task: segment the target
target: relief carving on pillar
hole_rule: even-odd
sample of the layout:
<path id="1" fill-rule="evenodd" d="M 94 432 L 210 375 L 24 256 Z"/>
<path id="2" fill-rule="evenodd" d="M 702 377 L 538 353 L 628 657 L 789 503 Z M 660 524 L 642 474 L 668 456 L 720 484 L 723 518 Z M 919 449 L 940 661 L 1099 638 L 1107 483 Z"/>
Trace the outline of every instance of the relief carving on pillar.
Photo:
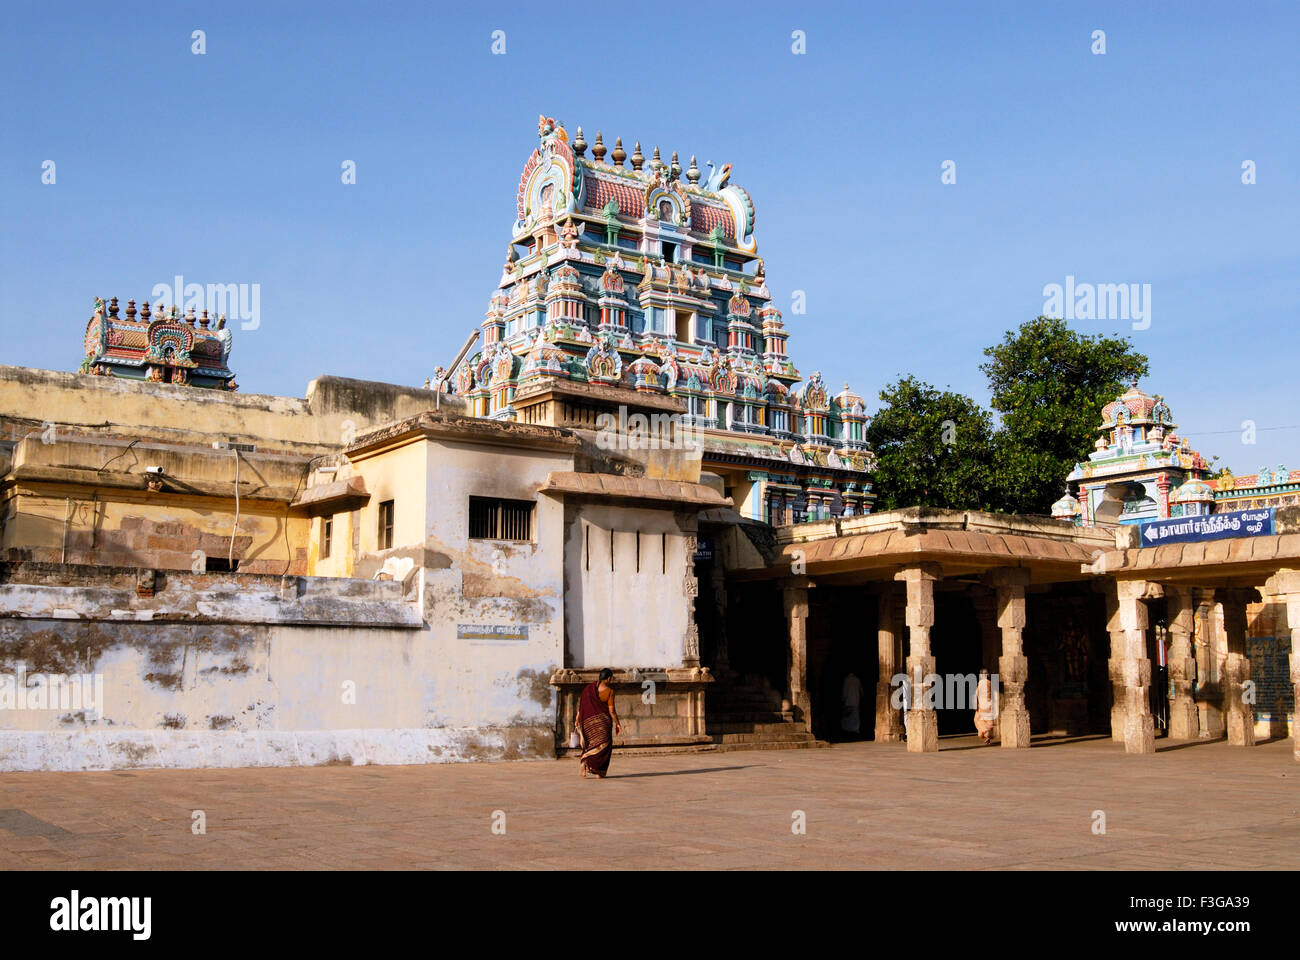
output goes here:
<path id="1" fill-rule="evenodd" d="M 687 626 L 684 636 L 683 653 L 683 659 L 686 661 L 698 661 L 699 657 L 699 649 L 698 626 L 692 623 Z"/>

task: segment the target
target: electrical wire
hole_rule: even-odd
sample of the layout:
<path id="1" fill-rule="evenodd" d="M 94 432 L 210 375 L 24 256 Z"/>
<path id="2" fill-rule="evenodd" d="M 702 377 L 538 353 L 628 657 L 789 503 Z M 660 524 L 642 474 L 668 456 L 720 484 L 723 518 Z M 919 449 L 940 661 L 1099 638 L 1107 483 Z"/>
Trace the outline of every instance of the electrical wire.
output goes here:
<path id="1" fill-rule="evenodd" d="M 139 443 L 141 438 L 134 438 L 122 452 L 106 461 L 99 469 L 96 473 L 102 473 L 111 463 L 127 454 L 135 444 Z"/>
<path id="2" fill-rule="evenodd" d="M 234 487 L 236 508 L 228 555 L 228 570 L 233 571 L 233 550 L 240 514 L 239 479 L 239 451 L 232 446 L 235 462 L 235 478 Z"/>

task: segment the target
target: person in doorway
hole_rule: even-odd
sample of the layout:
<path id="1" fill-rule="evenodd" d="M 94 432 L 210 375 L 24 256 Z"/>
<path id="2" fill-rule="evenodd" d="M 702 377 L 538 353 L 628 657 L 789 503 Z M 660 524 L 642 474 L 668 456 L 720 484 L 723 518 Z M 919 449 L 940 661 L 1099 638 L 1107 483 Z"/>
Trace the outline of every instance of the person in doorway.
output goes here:
<path id="1" fill-rule="evenodd" d="M 621 726 L 616 713 L 612 683 L 612 670 L 603 667 L 596 681 L 585 686 L 580 695 L 575 728 L 579 735 L 582 751 L 580 757 L 580 774 L 584 779 L 593 774 L 596 778 L 605 778 L 612 755 L 614 733 L 621 734 Z"/>
<path id="2" fill-rule="evenodd" d="M 841 730 L 855 738 L 859 737 L 861 725 L 860 707 L 864 691 L 862 683 L 853 672 L 849 672 L 843 681 L 842 694 Z"/>
<path id="3" fill-rule="evenodd" d="M 992 686 L 987 669 L 981 669 L 976 691 L 976 699 L 974 720 L 977 731 L 982 742 L 986 745 L 993 743 L 991 738 L 994 721 Z"/>

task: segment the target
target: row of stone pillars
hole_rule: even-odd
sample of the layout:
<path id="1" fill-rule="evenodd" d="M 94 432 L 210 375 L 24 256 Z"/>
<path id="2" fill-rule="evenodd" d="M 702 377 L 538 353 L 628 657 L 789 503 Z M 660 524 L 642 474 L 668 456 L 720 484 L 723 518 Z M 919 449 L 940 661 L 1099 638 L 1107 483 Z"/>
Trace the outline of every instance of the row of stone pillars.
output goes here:
<path id="1" fill-rule="evenodd" d="M 1195 695 L 1197 664 L 1191 646 L 1198 614 L 1215 601 L 1223 606 L 1227 654 L 1221 678 L 1222 714 L 1229 744 L 1254 745 L 1254 710 L 1245 693 L 1250 678 L 1245 607 L 1259 596 L 1253 588 L 1196 588 L 1125 579 L 1104 583 L 1111 648 L 1108 666 L 1112 689 L 1111 734 L 1130 754 L 1154 753 L 1154 720 L 1150 708 L 1151 662 L 1147 654 L 1148 600 L 1165 597 L 1171 643 L 1167 665 L 1175 696 L 1170 706 L 1170 737 L 1195 740 L 1202 728 Z M 935 608 L 934 588 L 942 573 L 936 564 L 919 564 L 899 570 L 894 579 L 904 584 L 906 601 L 900 622 L 896 596 L 887 584 L 879 596 L 877 640 L 879 675 L 876 693 L 875 740 L 886 743 L 906 739 L 908 752 L 930 752 L 938 750 L 938 722 L 928 692 L 937 665 L 929 643 Z M 1026 568 L 998 568 L 985 574 L 984 583 L 992 590 L 1001 645 L 998 669 L 1001 684 L 999 722 L 1002 747 L 1021 748 L 1030 746 L 1030 725 L 1024 690 L 1028 672 L 1023 646 L 1029 573 Z M 791 703 L 810 731 L 812 722 L 810 697 L 806 686 L 808 591 L 813 582 L 805 578 L 787 583 L 784 594 L 789 643 L 788 686 Z M 1290 677 L 1300 709 L 1300 570 L 1282 570 L 1266 582 L 1264 594 L 1286 604 L 1291 638 Z M 898 673 L 903 625 L 908 636 L 906 670 L 912 682 L 911 706 L 902 725 L 892 703 L 891 679 Z M 1295 756 L 1300 761 L 1300 720 L 1292 721 Z"/>
<path id="2" fill-rule="evenodd" d="M 1164 597 L 1170 641 L 1168 672 L 1174 695 L 1170 705 L 1169 736 L 1175 740 L 1217 735 L 1219 731 L 1207 726 L 1203 731 L 1195 693 L 1198 665 L 1191 646 L 1197 622 L 1208 626 L 1212 604 L 1222 605 L 1226 653 L 1219 684 L 1222 722 L 1230 745 L 1250 746 L 1255 743 L 1253 706 L 1246 694 L 1252 674 L 1247 649 L 1247 605 L 1260 599 L 1254 588 L 1202 588 L 1135 580 L 1114 582 L 1107 591 L 1108 624 L 1111 640 L 1109 671 L 1113 694 L 1111 721 L 1112 739 L 1125 744 L 1126 753 L 1154 753 L 1154 719 L 1150 711 L 1151 662 L 1146 653 L 1149 621 L 1146 601 Z M 1296 677 L 1296 644 L 1300 629 L 1292 630 L 1292 681 L 1300 684 Z M 1275 577 L 1265 592 L 1291 583 Z M 1287 620 L 1300 628 L 1300 607 Z M 1300 600 L 1300 578 L 1294 585 Z"/>
<path id="3" fill-rule="evenodd" d="M 900 569 L 893 579 L 905 585 L 905 604 L 899 612 L 896 596 L 888 583 L 878 596 L 878 680 L 876 692 L 875 740 L 893 743 L 906 738 L 908 752 L 938 751 L 938 720 L 930 694 L 936 663 L 931 646 L 931 631 L 935 622 L 935 583 L 943 576 L 937 564 L 918 564 Z M 1025 590 L 1030 574 L 1026 568 L 999 568 L 985 574 L 984 581 L 995 599 L 996 623 L 1001 635 L 1001 655 L 997 661 L 1000 683 L 998 720 L 1003 747 L 1021 748 L 1030 746 L 1030 723 L 1024 692 L 1029 667 L 1023 649 L 1023 633 L 1026 622 Z M 788 582 L 785 591 L 785 609 L 789 639 L 788 669 L 790 700 L 811 731 L 811 708 L 806 683 L 808 592 L 810 580 Z M 904 625 L 907 637 L 906 672 L 911 681 L 911 702 L 903 723 L 892 703 L 892 679 L 898 672 Z"/>

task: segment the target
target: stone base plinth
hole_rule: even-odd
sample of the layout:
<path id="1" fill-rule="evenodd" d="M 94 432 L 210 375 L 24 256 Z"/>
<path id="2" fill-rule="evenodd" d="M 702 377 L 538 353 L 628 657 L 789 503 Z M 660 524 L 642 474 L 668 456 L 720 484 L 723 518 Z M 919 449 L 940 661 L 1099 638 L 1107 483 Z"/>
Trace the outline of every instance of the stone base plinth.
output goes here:
<path id="1" fill-rule="evenodd" d="M 902 742 L 905 738 L 905 731 L 899 710 L 893 706 L 893 696 L 894 690 L 888 682 L 877 683 L 875 711 L 874 739 L 878 742 Z"/>
<path id="2" fill-rule="evenodd" d="M 1124 736 L 1125 752 L 1131 754 L 1155 754 L 1154 735 L 1154 718 L 1148 713 L 1143 714 L 1135 711 L 1124 720 Z M 1140 695 L 1145 696 L 1147 691 L 1141 688 Z"/>
<path id="3" fill-rule="evenodd" d="M 908 752 L 938 752 L 938 728 L 936 711 L 930 709 L 913 709 L 906 712 L 906 740 Z"/>
<path id="4" fill-rule="evenodd" d="M 652 749 L 657 747 L 674 748 L 711 742 L 705 728 L 705 691 L 714 678 L 708 668 L 670 668 L 637 668 L 615 671 L 612 681 L 615 697 L 615 710 L 622 726 L 622 734 L 615 737 L 615 747 Z M 565 669 L 554 672 L 549 681 L 557 690 L 555 738 L 557 756 L 564 756 L 572 750 L 567 745 L 577 714 L 578 702 L 583 688 L 598 679 L 599 669 Z"/>
<path id="5" fill-rule="evenodd" d="M 1174 739 L 1196 739 L 1200 732 L 1199 724 L 1200 720 L 1195 702 L 1189 698 L 1179 698 L 1170 703 L 1169 736 Z"/>

